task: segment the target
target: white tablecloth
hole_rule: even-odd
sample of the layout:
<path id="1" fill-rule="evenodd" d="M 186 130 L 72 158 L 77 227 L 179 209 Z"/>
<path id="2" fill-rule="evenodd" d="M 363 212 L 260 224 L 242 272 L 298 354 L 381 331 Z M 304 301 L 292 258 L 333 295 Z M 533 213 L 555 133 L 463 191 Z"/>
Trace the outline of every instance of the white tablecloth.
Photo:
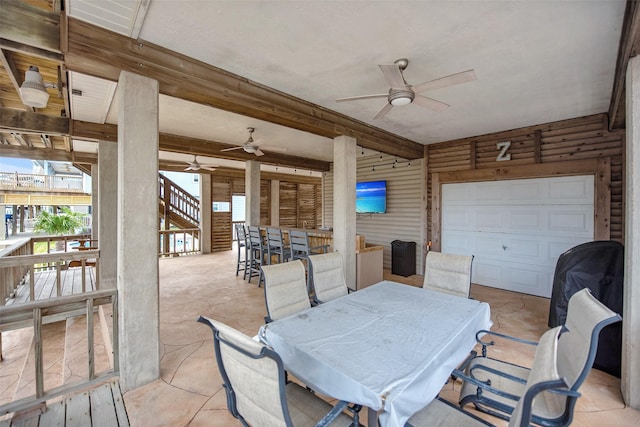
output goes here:
<path id="1" fill-rule="evenodd" d="M 286 369 L 314 390 L 332 397 L 363 405 L 376 410 L 383 409 L 379 419 L 382 426 L 402 427 L 408 418 L 431 401 L 438 393 L 455 367 L 462 362 L 475 345 L 475 332 L 491 327 L 489 304 L 388 281 L 383 282 L 263 326 L 259 336 L 280 355 Z"/>

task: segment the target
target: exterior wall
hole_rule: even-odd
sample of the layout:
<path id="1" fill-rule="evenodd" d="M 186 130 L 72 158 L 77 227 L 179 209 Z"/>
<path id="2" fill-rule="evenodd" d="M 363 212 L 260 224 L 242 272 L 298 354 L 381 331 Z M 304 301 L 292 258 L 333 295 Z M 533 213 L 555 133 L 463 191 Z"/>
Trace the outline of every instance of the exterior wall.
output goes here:
<path id="1" fill-rule="evenodd" d="M 437 181 L 440 175 L 450 176 L 456 173 L 470 177 L 477 170 L 477 176 L 486 176 L 482 180 L 501 179 L 501 175 L 507 176 L 513 170 L 519 178 L 536 177 L 542 168 L 547 170 L 549 175 L 558 176 L 569 170 L 576 162 L 592 160 L 599 163 L 596 184 L 601 189 L 595 192 L 606 199 L 597 201 L 602 211 L 593 213 L 606 230 L 596 237 L 624 241 L 624 202 L 623 195 L 624 151 L 624 131 L 608 132 L 607 127 L 607 115 L 601 114 L 540 125 L 425 146 L 425 167 L 427 172 L 426 223 L 428 240 L 438 236 L 439 219 L 433 216 L 439 214 L 438 206 L 433 206 L 434 176 Z M 508 153 L 512 156 L 510 160 L 496 161 L 500 150 L 496 144 L 511 141 Z"/>
<path id="2" fill-rule="evenodd" d="M 424 258 L 425 254 L 421 243 L 424 238 L 422 234 L 421 217 L 423 204 L 422 199 L 423 190 L 422 179 L 422 159 L 414 160 L 410 162 L 400 158 L 396 164 L 396 158 L 388 155 L 376 156 L 358 157 L 357 176 L 357 181 L 364 181 L 387 180 L 387 212 L 383 214 L 358 214 L 356 220 L 356 233 L 365 236 L 366 243 L 383 246 L 383 267 L 391 269 L 391 242 L 395 240 L 412 241 L 416 242 L 416 272 L 421 274 L 423 270 Z M 326 172 L 323 178 L 323 214 L 325 226 L 332 226 L 333 220 L 333 172 Z"/>

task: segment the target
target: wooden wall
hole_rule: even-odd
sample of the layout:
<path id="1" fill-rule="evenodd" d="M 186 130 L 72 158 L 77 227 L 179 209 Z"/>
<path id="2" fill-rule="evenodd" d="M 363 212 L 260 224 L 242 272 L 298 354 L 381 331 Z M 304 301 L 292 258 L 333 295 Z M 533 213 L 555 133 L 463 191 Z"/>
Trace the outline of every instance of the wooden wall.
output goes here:
<path id="1" fill-rule="evenodd" d="M 457 172 L 459 180 L 491 180 L 547 176 L 559 176 L 565 174 L 578 174 L 588 169 L 601 176 L 596 176 L 596 195 L 602 198 L 595 203 L 601 206 L 602 212 L 594 212 L 602 230 L 599 237 L 607 236 L 613 240 L 624 241 L 624 205 L 623 193 L 624 165 L 624 131 L 608 132 L 606 113 L 589 116 L 446 142 L 425 146 L 425 169 L 427 176 L 426 212 L 428 240 L 439 238 L 439 217 L 438 194 L 434 194 L 434 177 L 438 189 L 444 176 L 451 183 Z M 508 151 L 511 156 L 511 160 L 497 161 L 499 151 L 497 144 L 506 141 L 512 142 Z"/>
<path id="2" fill-rule="evenodd" d="M 284 228 L 302 228 L 304 222 L 308 228 L 316 228 L 322 225 L 322 186 L 320 178 L 300 177 L 281 174 L 274 175 L 273 178 L 280 181 L 280 192 L 277 196 L 271 194 L 271 175 L 266 173 L 267 179 L 261 179 L 260 192 L 260 223 L 264 225 L 271 225 L 271 203 L 272 197 L 279 197 L 280 209 L 280 226 Z M 212 251 L 225 251 L 232 249 L 232 236 L 231 213 L 212 212 Z M 212 201 L 227 201 L 231 203 L 232 194 L 245 194 L 244 177 L 238 176 L 226 176 L 219 174 L 212 174 Z"/>

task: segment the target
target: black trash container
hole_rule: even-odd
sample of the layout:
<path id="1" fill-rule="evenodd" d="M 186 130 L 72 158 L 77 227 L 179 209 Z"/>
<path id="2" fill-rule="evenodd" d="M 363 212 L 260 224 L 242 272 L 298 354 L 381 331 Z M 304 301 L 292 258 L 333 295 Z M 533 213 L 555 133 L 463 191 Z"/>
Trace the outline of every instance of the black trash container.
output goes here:
<path id="1" fill-rule="evenodd" d="M 416 243 L 412 242 L 397 240 L 391 241 L 392 253 L 392 274 L 401 275 L 405 277 L 416 274 Z"/>

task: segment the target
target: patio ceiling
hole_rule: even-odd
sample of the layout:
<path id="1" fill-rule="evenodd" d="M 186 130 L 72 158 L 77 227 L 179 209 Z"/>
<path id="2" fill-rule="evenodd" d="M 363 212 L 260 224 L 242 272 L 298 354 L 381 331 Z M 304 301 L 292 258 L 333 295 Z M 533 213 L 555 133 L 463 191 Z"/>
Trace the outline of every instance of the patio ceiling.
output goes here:
<path id="1" fill-rule="evenodd" d="M 267 154 L 259 160 L 267 164 L 318 171 L 327 170 L 332 157 L 331 138 L 343 134 L 354 136 L 361 147 L 406 158 L 422 157 L 422 145 L 609 111 L 611 127 L 624 127 L 624 64 L 635 52 L 638 17 L 635 4 L 623 0 L 583 2 L 431 1 L 327 2 L 229 1 L 106 1 L 68 0 L 64 5 L 67 17 L 58 22 L 59 0 L 0 1 L 3 8 L 1 98 L 2 155 L 38 149 L 38 143 L 22 144 L 6 136 L 18 132 L 46 133 L 57 142 L 52 148 L 65 151 L 70 159 L 94 159 L 96 139 L 116 139 L 117 105 L 117 79 L 121 68 L 157 78 L 160 83 L 161 160 L 175 163 L 198 153 L 200 161 L 238 168 L 254 156 L 241 150 L 220 152 L 246 142 L 248 126 L 257 128 L 253 138 L 261 140 Z M 336 103 L 338 97 L 385 93 L 389 88 L 377 64 L 389 64 L 403 56 L 410 60 L 404 75 L 408 83 L 415 84 L 474 68 L 477 80 L 431 91 L 425 94 L 451 106 L 440 113 L 414 105 L 393 108 L 382 120 L 371 118 L 386 102 L 385 98 Z M 33 112 L 21 105 L 17 90 L 29 65 L 38 65 L 46 81 L 58 82 L 61 90 L 51 90 L 48 108 Z"/>

